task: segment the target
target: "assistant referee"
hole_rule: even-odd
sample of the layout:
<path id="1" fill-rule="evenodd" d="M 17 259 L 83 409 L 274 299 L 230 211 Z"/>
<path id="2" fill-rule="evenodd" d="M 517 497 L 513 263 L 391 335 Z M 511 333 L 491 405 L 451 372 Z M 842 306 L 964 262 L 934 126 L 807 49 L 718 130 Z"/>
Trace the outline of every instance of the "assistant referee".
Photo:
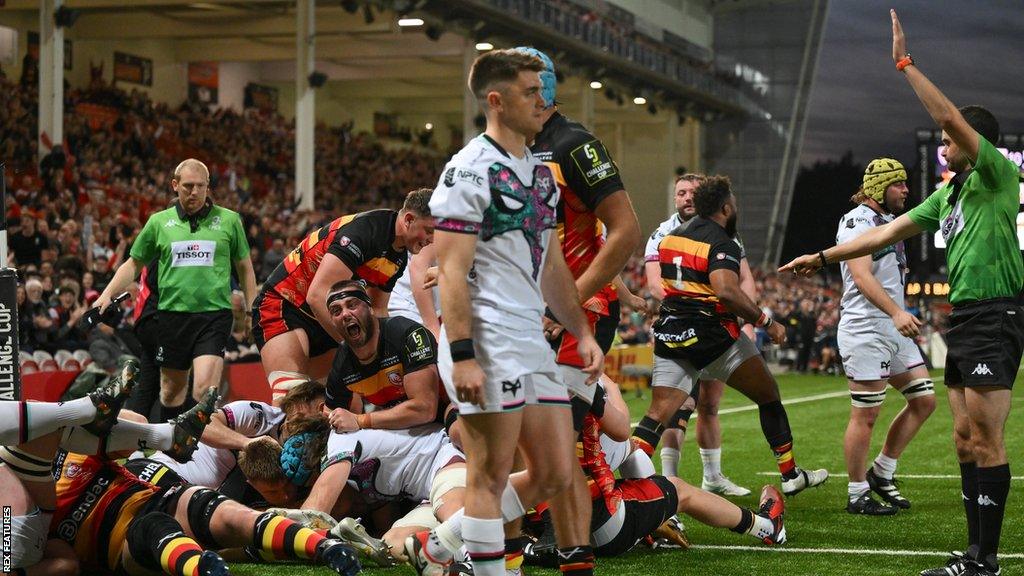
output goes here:
<path id="1" fill-rule="evenodd" d="M 146 264 L 157 258 L 157 283 L 159 295 L 156 320 L 158 337 L 156 359 L 161 371 L 161 421 L 171 418 L 186 408 L 189 368 L 193 371 L 193 396 L 197 401 L 208 387 L 220 384 L 223 367 L 223 353 L 232 329 L 231 272 L 234 267 L 244 292 L 247 311 L 251 306 L 257 288 L 248 246 L 239 214 L 214 204 L 209 197 L 209 169 L 201 161 L 191 158 L 183 161 L 175 168 L 171 184 L 179 199 L 169 208 L 151 215 L 130 250 L 130 257 L 119 268 L 95 304 L 101 311 L 136 278 Z"/>
<path id="2" fill-rule="evenodd" d="M 778 270 L 810 275 L 826 264 L 866 255 L 927 230 L 941 233 L 945 241 L 952 309 L 944 377 L 954 424 L 953 437 L 960 468 L 962 499 L 967 522 L 967 549 L 953 553 L 945 566 L 922 571 L 922 576 L 999 575 L 998 550 L 1011 477 L 1003 434 L 1012 401 L 1012 389 L 1024 351 L 1024 266 L 1021 259 L 1016 220 L 1019 208 L 1019 169 L 995 147 L 1001 133 L 993 113 L 977 105 L 958 108 L 918 69 L 906 46 L 905 34 L 895 12 L 891 10 L 894 62 L 933 119 L 942 129 L 943 155 L 955 177 L 913 209 L 889 223 L 874 228 L 851 241 L 814 254 L 800 256 Z"/>

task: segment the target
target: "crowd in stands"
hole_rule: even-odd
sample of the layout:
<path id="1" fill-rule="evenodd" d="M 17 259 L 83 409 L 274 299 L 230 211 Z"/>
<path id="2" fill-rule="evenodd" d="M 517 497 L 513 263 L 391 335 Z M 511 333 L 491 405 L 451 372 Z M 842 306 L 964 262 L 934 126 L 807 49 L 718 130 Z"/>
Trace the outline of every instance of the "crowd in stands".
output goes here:
<path id="1" fill-rule="evenodd" d="M 86 89 L 65 90 L 64 145 L 39 159 L 35 138 L 38 121 L 37 87 L 34 81 L 13 82 L 0 73 L 0 86 L 9 104 L 0 108 L 0 157 L 6 159 L 10 260 L 23 279 L 18 293 L 22 351 L 93 350 L 97 363 L 116 360 L 119 350 L 132 349 L 132 299 L 124 303 L 124 323 L 117 329 L 83 333 L 76 324 L 124 259 L 148 215 L 166 207 L 176 198 L 170 186 L 172 167 L 189 155 L 205 159 L 211 170 L 211 195 L 215 202 L 242 214 L 258 281 L 265 279 L 284 257 L 310 230 L 338 216 L 372 208 L 399 208 L 406 192 L 436 180 L 444 160 L 441 154 L 425 148 L 382 142 L 366 133 L 354 133 L 351 124 L 333 128 L 316 126 L 316 209 L 297 211 L 294 196 L 293 121 L 249 108 L 243 112 L 184 104 L 177 108 L 154 102 L 143 92 L 122 90 L 96 80 Z"/>

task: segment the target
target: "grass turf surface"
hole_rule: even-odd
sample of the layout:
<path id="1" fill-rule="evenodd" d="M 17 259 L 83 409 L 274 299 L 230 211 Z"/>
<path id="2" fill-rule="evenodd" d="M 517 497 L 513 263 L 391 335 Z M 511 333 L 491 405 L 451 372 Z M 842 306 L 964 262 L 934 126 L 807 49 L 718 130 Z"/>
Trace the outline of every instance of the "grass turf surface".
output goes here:
<path id="1" fill-rule="evenodd" d="M 966 531 L 960 495 L 959 471 L 952 448 L 951 421 L 944 385 L 936 383 L 937 408 L 900 460 L 897 477 L 912 475 L 951 476 L 947 478 L 904 478 L 900 488 L 914 506 L 891 517 L 854 516 L 845 512 L 846 481 L 842 442 L 850 407 L 845 381 L 842 377 L 783 375 L 778 378 L 784 401 L 805 400 L 787 406 L 797 462 L 807 468 L 827 467 L 832 476 L 824 486 L 807 490 L 786 502 L 787 545 L 770 549 L 749 537 L 708 527 L 682 516 L 694 548 L 687 551 L 638 548 L 618 558 L 599 558 L 596 573 L 620 576 L 694 574 L 723 575 L 777 574 L 781 576 L 812 575 L 911 575 L 944 562 L 946 551 L 965 547 Z M 751 496 L 732 499 L 741 506 L 754 507 L 762 484 L 779 482 L 774 460 L 762 436 L 756 409 L 741 395 L 728 387 L 720 409 L 752 408 L 721 415 L 724 472 L 736 482 L 753 490 Z M 1024 573 L 1024 496 L 1020 455 L 1024 454 L 1024 430 L 1019 413 L 1024 407 L 1024 395 L 1016 392 L 1005 435 L 1013 478 L 1001 539 L 1003 574 Z M 242 576 L 278 576 L 328 573 L 326 568 L 298 565 L 233 565 L 231 573 Z M 903 407 L 902 397 L 891 388 L 873 436 L 869 461 L 878 454 L 890 419 Z M 701 464 L 692 432 L 684 445 L 680 473 L 685 480 L 700 486 Z M 629 390 L 625 393 L 635 423 L 647 407 L 649 392 L 637 400 Z M 371 576 L 414 574 L 409 566 L 385 569 L 367 568 L 363 572 Z M 558 571 L 526 567 L 526 574 L 554 576 Z M 872 554 L 840 552 L 830 549 L 876 551 Z M 881 555 L 878 551 L 894 551 L 893 555 Z M 838 392 L 834 397 L 812 398 Z"/>

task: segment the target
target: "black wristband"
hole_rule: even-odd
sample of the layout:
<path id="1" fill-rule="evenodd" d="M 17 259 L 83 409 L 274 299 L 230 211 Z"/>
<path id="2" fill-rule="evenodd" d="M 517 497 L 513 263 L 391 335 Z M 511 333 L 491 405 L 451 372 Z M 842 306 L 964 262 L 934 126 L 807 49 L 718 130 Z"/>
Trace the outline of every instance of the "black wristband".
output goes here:
<path id="1" fill-rule="evenodd" d="M 827 267 L 828 264 L 826 256 L 824 255 L 824 251 L 819 251 L 818 255 L 821 262 L 821 266 L 822 268 Z"/>
<path id="2" fill-rule="evenodd" d="M 472 339 L 467 338 L 449 342 L 450 349 L 453 362 L 458 362 L 475 358 L 475 352 Z"/>
<path id="3" fill-rule="evenodd" d="M 765 322 L 764 323 L 761 327 L 764 329 L 768 329 L 774 322 L 772 318 L 770 316 L 766 316 Z"/>

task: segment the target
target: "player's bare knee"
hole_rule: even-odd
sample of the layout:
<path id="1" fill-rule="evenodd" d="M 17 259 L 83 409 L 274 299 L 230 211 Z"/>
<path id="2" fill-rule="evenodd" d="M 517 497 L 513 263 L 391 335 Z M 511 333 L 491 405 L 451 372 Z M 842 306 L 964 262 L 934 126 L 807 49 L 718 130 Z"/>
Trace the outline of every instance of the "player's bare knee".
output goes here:
<path id="1" fill-rule="evenodd" d="M 935 395 L 924 396 L 918 397 L 908 401 L 908 406 L 919 418 L 923 419 L 928 417 L 935 411 L 936 405 Z"/>

